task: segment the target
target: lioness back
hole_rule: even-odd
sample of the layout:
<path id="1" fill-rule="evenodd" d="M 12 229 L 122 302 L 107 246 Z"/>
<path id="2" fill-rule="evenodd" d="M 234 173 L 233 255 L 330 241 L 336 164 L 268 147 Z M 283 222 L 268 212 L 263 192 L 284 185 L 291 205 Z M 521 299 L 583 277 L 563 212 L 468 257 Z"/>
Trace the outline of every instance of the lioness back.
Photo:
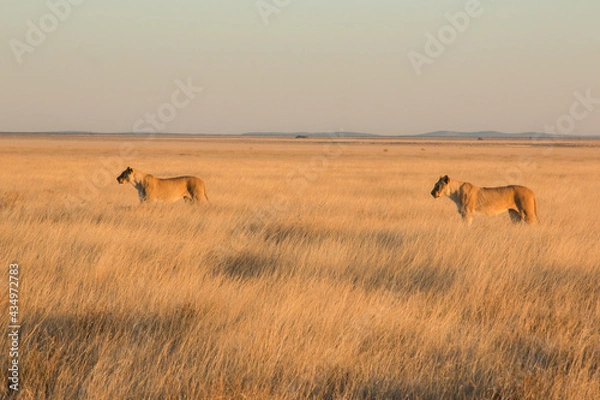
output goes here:
<path id="1" fill-rule="evenodd" d="M 183 197 L 186 200 L 203 202 L 208 200 L 205 194 L 205 186 L 203 181 L 197 177 L 189 176 L 179 176 L 181 177 L 168 178 L 164 179 L 156 178 L 155 184 L 155 195 L 162 201 L 173 202 Z"/>

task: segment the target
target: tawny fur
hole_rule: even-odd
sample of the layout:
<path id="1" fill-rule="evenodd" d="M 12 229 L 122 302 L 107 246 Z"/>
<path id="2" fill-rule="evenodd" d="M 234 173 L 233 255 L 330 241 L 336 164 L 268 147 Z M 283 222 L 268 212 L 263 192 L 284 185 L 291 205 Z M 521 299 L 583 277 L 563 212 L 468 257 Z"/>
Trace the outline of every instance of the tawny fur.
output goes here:
<path id="1" fill-rule="evenodd" d="M 446 175 L 437 181 L 431 193 L 434 198 L 447 196 L 456 204 L 458 212 L 467 223 L 471 224 L 473 217 L 481 215 L 486 216 L 497 215 L 507 210 L 511 219 L 515 224 L 524 221 L 531 225 L 540 221 L 538 213 L 536 198 L 532 190 L 524 186 L 514 185 L 488 188 L 476 186 L 470 183 L 451 179 Z"/>
<path id="2" fill-rule="evenodd" d="M 152 175 L 144 173 L 136 169 L 128 167 L 117 179 L 119 184 L 130 183 L 137 189 L 139 198 L 141 203 L 148 202 L 173 202 L 182 198 L 186 201 L 197 202 L 208 202 L 208 198 L 206 194 L 204 182 L 199 178 L 191 176 L 184 176 L 165 179 L 157 178 Z"/>

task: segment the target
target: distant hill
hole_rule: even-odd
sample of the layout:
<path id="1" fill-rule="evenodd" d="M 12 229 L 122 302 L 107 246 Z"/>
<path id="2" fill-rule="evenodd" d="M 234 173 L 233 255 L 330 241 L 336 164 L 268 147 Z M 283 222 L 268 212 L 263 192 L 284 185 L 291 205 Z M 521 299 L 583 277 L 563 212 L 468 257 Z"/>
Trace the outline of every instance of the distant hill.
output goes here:
<path id="1" fill-rule="evenodd" d="M 417 137 L 443 137 L 466 138 L 533 138 L 531 137 L 540 138 L 553 138 L 566 137 L 568 136 L 536 132 L 508 133 L 493 131 L 460 132 L 458 131 L 435 131 L 414 135 Z"/>

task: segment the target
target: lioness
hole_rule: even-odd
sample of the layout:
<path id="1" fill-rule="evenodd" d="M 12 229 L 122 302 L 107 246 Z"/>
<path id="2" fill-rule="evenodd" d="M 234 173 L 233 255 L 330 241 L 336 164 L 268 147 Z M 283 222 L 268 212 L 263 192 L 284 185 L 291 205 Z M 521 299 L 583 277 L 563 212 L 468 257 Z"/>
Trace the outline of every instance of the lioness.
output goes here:
<path id="1" fill-rule="evenodd" d="M 152 175 L 144 173 L 138 170 L 129 167 L 116 178 L 119 184 L 129 182 L 137 189 L 140 203 L 149 202 L 174 202 L 183 197 L 185 201 L 200 202 L 207 202 L 208 198 L 206 194 L 204 182 L 199 178 L 191 176 L 186 176 L 164 179 L 157 178 Z"/>
<path id="2" fill-rule="evenodd" d="M 501 187 L 485 188 L 478 187 L 469 183 L 451 179 L 447 175 L 439 178 L 430 194 L 435 198 L 447 195 L 455 204 L 464 221 L 470 225 L 474 216 L 481 215 L 485 216 L 496 215 L 508 210 L 511 219 L 515 224 L 525 220 L 529 225 L 540 221 L 537 210 L 537 203 L 534 193 L 527 187 L 515 185 Z"/>

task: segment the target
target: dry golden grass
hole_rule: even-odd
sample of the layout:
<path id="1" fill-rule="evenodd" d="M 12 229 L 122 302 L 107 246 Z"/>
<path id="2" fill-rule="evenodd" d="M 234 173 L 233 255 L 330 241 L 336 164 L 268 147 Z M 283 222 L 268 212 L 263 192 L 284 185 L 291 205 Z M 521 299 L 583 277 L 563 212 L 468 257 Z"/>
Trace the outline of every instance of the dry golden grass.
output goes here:
<path id="1" fill-rule="evenodd" d="M 600 281 L 598 143 L 590 142 L 351 140 L 290 140 L 231 138 L 155 139 L 5 136 L 0 139 L 0 246 L 5 272 L 12 261 L 20 262 L 22 398 L 167 399 L 174 398 L 254 398 L 545 399 L 600 399 Z M 508 215 L 475 219 L 471 228 L 464 227 L 450 199 L 433 199 L 429 194 L 440 173 L 482 186 L 509 183 L 528 185 L 537 194 L 542 224 L 536 227 L 511 225 Z M 162 177 L 191 173 L 205 180 L 211 205 L 194 207 L 184 203 L 138 207 L 137 192 L 130 186 L 119 186 L 114 178 L 128 165 Z M 7 382 L 8 338 L 0 341 L 1 378 Z M 138 152 L 119 156 L 119 146 L 128 140 Z M 8 315 L 8 294 L 0 296 L 1 309 Z"/>

